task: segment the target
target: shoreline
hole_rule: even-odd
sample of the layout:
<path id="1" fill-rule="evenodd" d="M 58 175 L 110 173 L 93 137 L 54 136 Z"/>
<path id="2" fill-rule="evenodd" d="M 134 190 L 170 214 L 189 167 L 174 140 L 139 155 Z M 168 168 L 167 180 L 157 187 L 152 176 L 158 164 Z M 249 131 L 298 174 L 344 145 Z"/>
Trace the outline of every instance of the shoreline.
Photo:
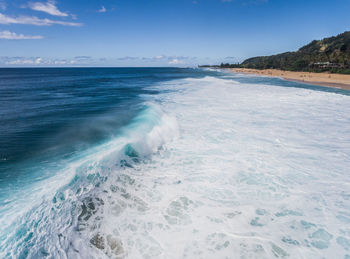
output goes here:
<path id="1" fill-rule="evenodd" d="M 229 70 L 236 73 L 251 74 L 259 76 L 278 77 L 285 79 L 285 80 L 310 84 L 346 90 L 350 90 L 350 75 L 342 74 L 321 73 L 305 72 L 283 71 L 284 70 L 271 69 L 257 70 L 259 69 L 237 68 L 230 68 Z"/>

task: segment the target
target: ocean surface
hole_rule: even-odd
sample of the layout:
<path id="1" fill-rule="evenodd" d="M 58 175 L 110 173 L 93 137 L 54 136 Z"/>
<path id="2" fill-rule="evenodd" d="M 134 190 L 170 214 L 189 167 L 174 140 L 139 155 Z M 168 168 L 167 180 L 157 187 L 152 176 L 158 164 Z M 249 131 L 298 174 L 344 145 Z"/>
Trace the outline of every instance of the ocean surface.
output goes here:
<path id="1" fill-rule="evenodd" d="M 23 68 L 19 69 L 0 69 L 0 258 L 251 258 L 339 258 L 350 259 L 350 91 L 289 82 L 281 79 L 228 73 L 224 71 L 185 68 Z"/>

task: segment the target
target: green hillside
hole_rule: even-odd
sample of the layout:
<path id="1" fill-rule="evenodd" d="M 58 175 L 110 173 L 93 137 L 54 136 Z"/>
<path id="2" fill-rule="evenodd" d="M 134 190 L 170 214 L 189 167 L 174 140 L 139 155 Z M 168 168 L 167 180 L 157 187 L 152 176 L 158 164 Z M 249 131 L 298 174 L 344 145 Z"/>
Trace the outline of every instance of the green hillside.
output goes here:
<path id="1" fill-rule="evenodd" d="M 335 73 L 346 73 L 350 74 L 350 30 L 334 37 L 327 38 L 320 40 L 315 40 L 295 52 L 288 52 L 276 55 L 268 56 L 255 57 L 247 59 L 239 65 L 231 65 L 234 67 L 238 67 L 260 69 L 278 69 L 296 71 L 301 71 L 322 72 L 327 71 Z M 227 66 L 227 64 L 222 64 L 223 66 Z"/>

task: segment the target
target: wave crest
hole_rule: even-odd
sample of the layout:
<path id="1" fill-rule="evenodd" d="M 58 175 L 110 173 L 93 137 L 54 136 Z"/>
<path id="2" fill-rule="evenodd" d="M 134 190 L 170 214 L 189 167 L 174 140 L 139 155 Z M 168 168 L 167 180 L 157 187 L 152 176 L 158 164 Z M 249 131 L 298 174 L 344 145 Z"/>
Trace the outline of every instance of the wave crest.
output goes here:
<path id="1" fill-rule="evenodd" d="M 178 127 L 176 119 L 166 114 L 155 104 L 147 104 L 143 110 L 134 118 L 130 124 L 123 128 L 117 137 L 101 145 L 90 150 L 79 158 L 73 163 L 67 166 L 66 170 L 59 172 L 53 177 L 37 184 L 46 188 L 46 194 L 40 193 L 43 198 L 39 204 L 31 204 L 29 211 L 25 211 L 26 206 L 21 210 L 13 211 L 15 220 L 3 225 L 0 237 L 0 257 L 27 257 L 31 258 L 49 256 L 64 258 L 73 252 L 76 257 L 78 255 L 72 251 L 78 247 L 82 248 L 89 244 L 98 245 L 99 237 L 83 241 L 81 233 L 88 225 L 87 221 L 98 212 L 99 206 L 104 204 L 103 200 L 96 196 L 99 187 L 111 177 L 116 175 L 126 167 L 132 167 L 141 162 L 151 158 L 152 154 L 163 148 L 165 144 L 178 136 Z M 92 256 L 80 250 L 79 256 L 87 258 Z M 110 237 L 110 241 L 116 248 L 117 241 Z M 38 197 L 33 188 L 32 196 Z M 36 199 L 28 198 L 28 202 L 32 201 Z"/>

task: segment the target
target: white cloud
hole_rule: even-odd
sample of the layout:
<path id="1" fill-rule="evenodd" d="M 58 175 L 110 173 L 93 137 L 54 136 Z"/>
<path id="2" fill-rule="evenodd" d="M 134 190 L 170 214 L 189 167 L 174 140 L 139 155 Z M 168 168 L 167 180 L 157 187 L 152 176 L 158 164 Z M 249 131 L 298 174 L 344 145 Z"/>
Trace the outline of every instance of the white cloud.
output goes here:
<path id="1" fill-rule="evenodd" d="M 16 59 L 8 61 L 5 62 L 6 65 L 30 65 L 35 64 L 35 60 L 31 59 L 17 58 L 19 59 Z"/>
<path id="2" fill-rule="evenodd" d="M 68 62 L 65 60 L 54 60 L 53 63 L 55 65 L 65 65 L 69 63 L 70 62 Z"/>
<path id="3" fill-rule="evenodd" d="M 40 26 L 49 26 L 57 24 L 57 25 L 70 26 L 81 26 L 84 24 L 72 22 L 67 22 L 54 20 L 48 19 L 41 19 L 35 16 L 21 16 L 13 17 L 5 15 L 0 13 L 0 24 L 26 24 Z"/>
<path id="4" fill-rule="evenodd" d="M 34 62 L 36 64 L 41 64 L 42 62 L 42 58 L 36 58 Z"/>
<path id="5" fill-rule="evenodd" d="M 103 13 L 107 12 L 107 9 L 103 6 L 102 5 L 101 9 L 98 10 L 99 13 Z"/>
<path id="6" fill-rule="evenodd" d="M 38 57 L 1 57 L 0 60 L 0 64 L 3 64 L 11 66 L 55 66 L 80 65 L 84 65 L 88 64 L 87 62 L 83 62 L 75 58 L 71 59 L 50 59 Z"/>
<path id="7" fill-rule="evenodd" d="M 17 40 L 37 39 L 43 39 L 43 36 L 38 36 L 28 35 L 18 34 L 14 32 L 11 32 L 6 30 L 4 31 L 0 31 L 0 39 Z"/>
<path id="8" fill-rule="evenodd" d="M 195 65 L 193 61 L 197 59 L 196 57 L 176 56 L 158 55 L 160 56 L 148 57 L 134 57 L 130 56 L 110 58 L 96 58 L 89 56 L 78 56 L 67 58 L 24 57 L 0 56 L 0 65 L 15 66 L 36 66 L 40 67 L 65 66 L 112 66 L 118 65 L 137 66 L 181 66 Z"/>
<path id="9" fill-rule="evenodd" d="M 169 64 L 175 65 L 173 64 L 181 64 L 184 62 L 176 58 L 175 58 L 171 60 L 170 59 Z"/>
<path id="10" fill-rule="evenodd" d="M 75 56 L 74 59 L 85 60 L 93 58 L 90 56 Z"/>
<path id="11" fill-rule="evenodd" d="M 45 3 L 41 2 L 30 2 L 28 3 L 28 7 L 33 10 L 38 11 L 44 12 L 54 16 L 68 17 L 68 14 L 60 11 L 56 6 L 56 2 L 54 0 L 50 0 Z"/>
<path id="12" fill-rule="evenodd" d="M 184 64 L 190 62 L 192 62 L 197 59 L 196 57 L 178 56 L 156 55 L 158 56 L 150 57 L 133 57 L 133 59 L 138 59 L 145 62 L 160 62 L 174 65 L 177 64 Z M 125 58 L 120 58 L 117 60 L 125 60 Z M 130 56 L 129 59 L 130 60 L 131 60 Z"/>
<path id="13" fill-rule="evenodd" d="M 117 58 L 117 60 L 124 61 L 137 60 L 141 59 L 138 57 L 127 56 L 123 57 Z"/>

